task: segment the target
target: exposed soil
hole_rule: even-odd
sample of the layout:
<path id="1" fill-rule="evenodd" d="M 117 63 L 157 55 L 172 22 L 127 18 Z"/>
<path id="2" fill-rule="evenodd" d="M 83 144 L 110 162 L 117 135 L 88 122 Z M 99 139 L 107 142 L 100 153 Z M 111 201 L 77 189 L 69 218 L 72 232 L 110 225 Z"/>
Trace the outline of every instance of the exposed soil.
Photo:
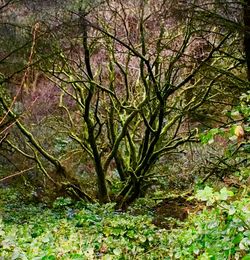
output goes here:
<path id="1" fill-rule="evenodd" d="M 175 197 L 167 198 L 165 199 L 156 206 L 154 208 L 155 216 L 153 222 L 156 226 L 160 226 L 159 227 L 168 229 L 176 227 L 178 225 L 177 221 L 183 221 L 188 217 L 189 213 L 193 213 L 199 211 L 201 204 L 194 200 L 190 201 L 189 201 L 184 197 Z"/>

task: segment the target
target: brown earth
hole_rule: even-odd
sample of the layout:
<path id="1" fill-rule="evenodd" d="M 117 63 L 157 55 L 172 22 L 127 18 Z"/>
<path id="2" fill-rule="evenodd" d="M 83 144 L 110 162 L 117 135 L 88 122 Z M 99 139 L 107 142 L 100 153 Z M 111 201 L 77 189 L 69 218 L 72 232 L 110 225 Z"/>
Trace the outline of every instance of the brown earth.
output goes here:
<path id="1" fill-rule="evenodd" d="M 202 205 L 196 201 L 195 200 L 189 201 L 184 197 L 179 196 L 177 197 L 166 198 L 156 206 L 154 208 L 155 216 L 153 222 L 155 225 L 161 227 L 161 228 L 170 229 L 175 227 L 178 226 L 178 221 L 183 221 L 187 218 L 190 213 L 195 213 L 199 211 L 203 205 Z"/>

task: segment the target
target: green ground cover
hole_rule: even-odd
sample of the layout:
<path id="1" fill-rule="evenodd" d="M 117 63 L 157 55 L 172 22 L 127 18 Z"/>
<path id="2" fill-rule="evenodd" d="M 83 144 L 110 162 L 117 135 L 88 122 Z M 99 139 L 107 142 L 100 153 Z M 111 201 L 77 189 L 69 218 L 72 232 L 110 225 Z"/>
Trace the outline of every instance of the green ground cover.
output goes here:
<path id="1" fill-rule="evenodd" d="M 74 203 L 68 198 L 58 198 L 50 209 L 43 204 L 24 204 L 10 191 L 6 190 L 2 191 L 3 198 L 1 202 L 0 235 L 0 259 L 113 259 L 242 259 L 246 260 L 250 258 L 250 200 L 247 192 L 240 196 L 236 196 L 225 188 L 216 193 L 210 186 L 196 193 L 195 198 L 203 202 L 203 209 L 191 214 L 185 222 L 178 222 L 177 227 L 168 230 L 157 227 L 153 223 L 153 214 L 137 215 L 115 211 L 114 204 L 106 204 L 106 205 Z"/>

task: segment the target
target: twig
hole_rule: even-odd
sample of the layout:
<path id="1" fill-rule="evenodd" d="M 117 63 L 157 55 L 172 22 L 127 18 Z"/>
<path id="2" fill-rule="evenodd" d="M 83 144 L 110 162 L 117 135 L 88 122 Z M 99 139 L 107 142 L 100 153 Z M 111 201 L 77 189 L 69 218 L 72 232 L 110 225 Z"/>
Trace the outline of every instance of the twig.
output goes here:
<path id="1" fill-rule="evenodd" d="M 8 179 L 16 176 L 21 175 L 26 172 L 35 168 L 35 166 L 29 168 L 18 172 L 10 175 L 1 179 L 0 178 L 0 182 L 2 182 Z"/>

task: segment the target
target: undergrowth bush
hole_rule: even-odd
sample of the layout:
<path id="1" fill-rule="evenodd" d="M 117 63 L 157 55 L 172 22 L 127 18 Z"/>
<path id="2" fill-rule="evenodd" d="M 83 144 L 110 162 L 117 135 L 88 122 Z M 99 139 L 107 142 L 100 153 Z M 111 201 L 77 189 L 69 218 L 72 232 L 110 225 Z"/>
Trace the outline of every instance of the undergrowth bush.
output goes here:
<path id="1" fill-rule="evenodd" d="M 140 215 L 134 216 L 127 213 L 115 211 L 114 204 L 105 204 L 107 205 L 75 203 L 67 198 L 58 198 L 50 209 L 42 205 L 29 205 L 7 202 L 1 204 L 2 210 L 0 224 L 0 259 L 123 259 L 242 259 L 246 260 L 250 258 L 250 201 L 247 189 L 243 195 L 235 195 L 225 188 L 215 192 L 211 187 L 206 187 L 202 190 L 197 191 L 194 199 L 199 200 L 196 214 L 190 214 L 189 218 L 177 228 L 170 230 L 161 229 L 152 224 L 152 216 L 146 215 Z"/>

